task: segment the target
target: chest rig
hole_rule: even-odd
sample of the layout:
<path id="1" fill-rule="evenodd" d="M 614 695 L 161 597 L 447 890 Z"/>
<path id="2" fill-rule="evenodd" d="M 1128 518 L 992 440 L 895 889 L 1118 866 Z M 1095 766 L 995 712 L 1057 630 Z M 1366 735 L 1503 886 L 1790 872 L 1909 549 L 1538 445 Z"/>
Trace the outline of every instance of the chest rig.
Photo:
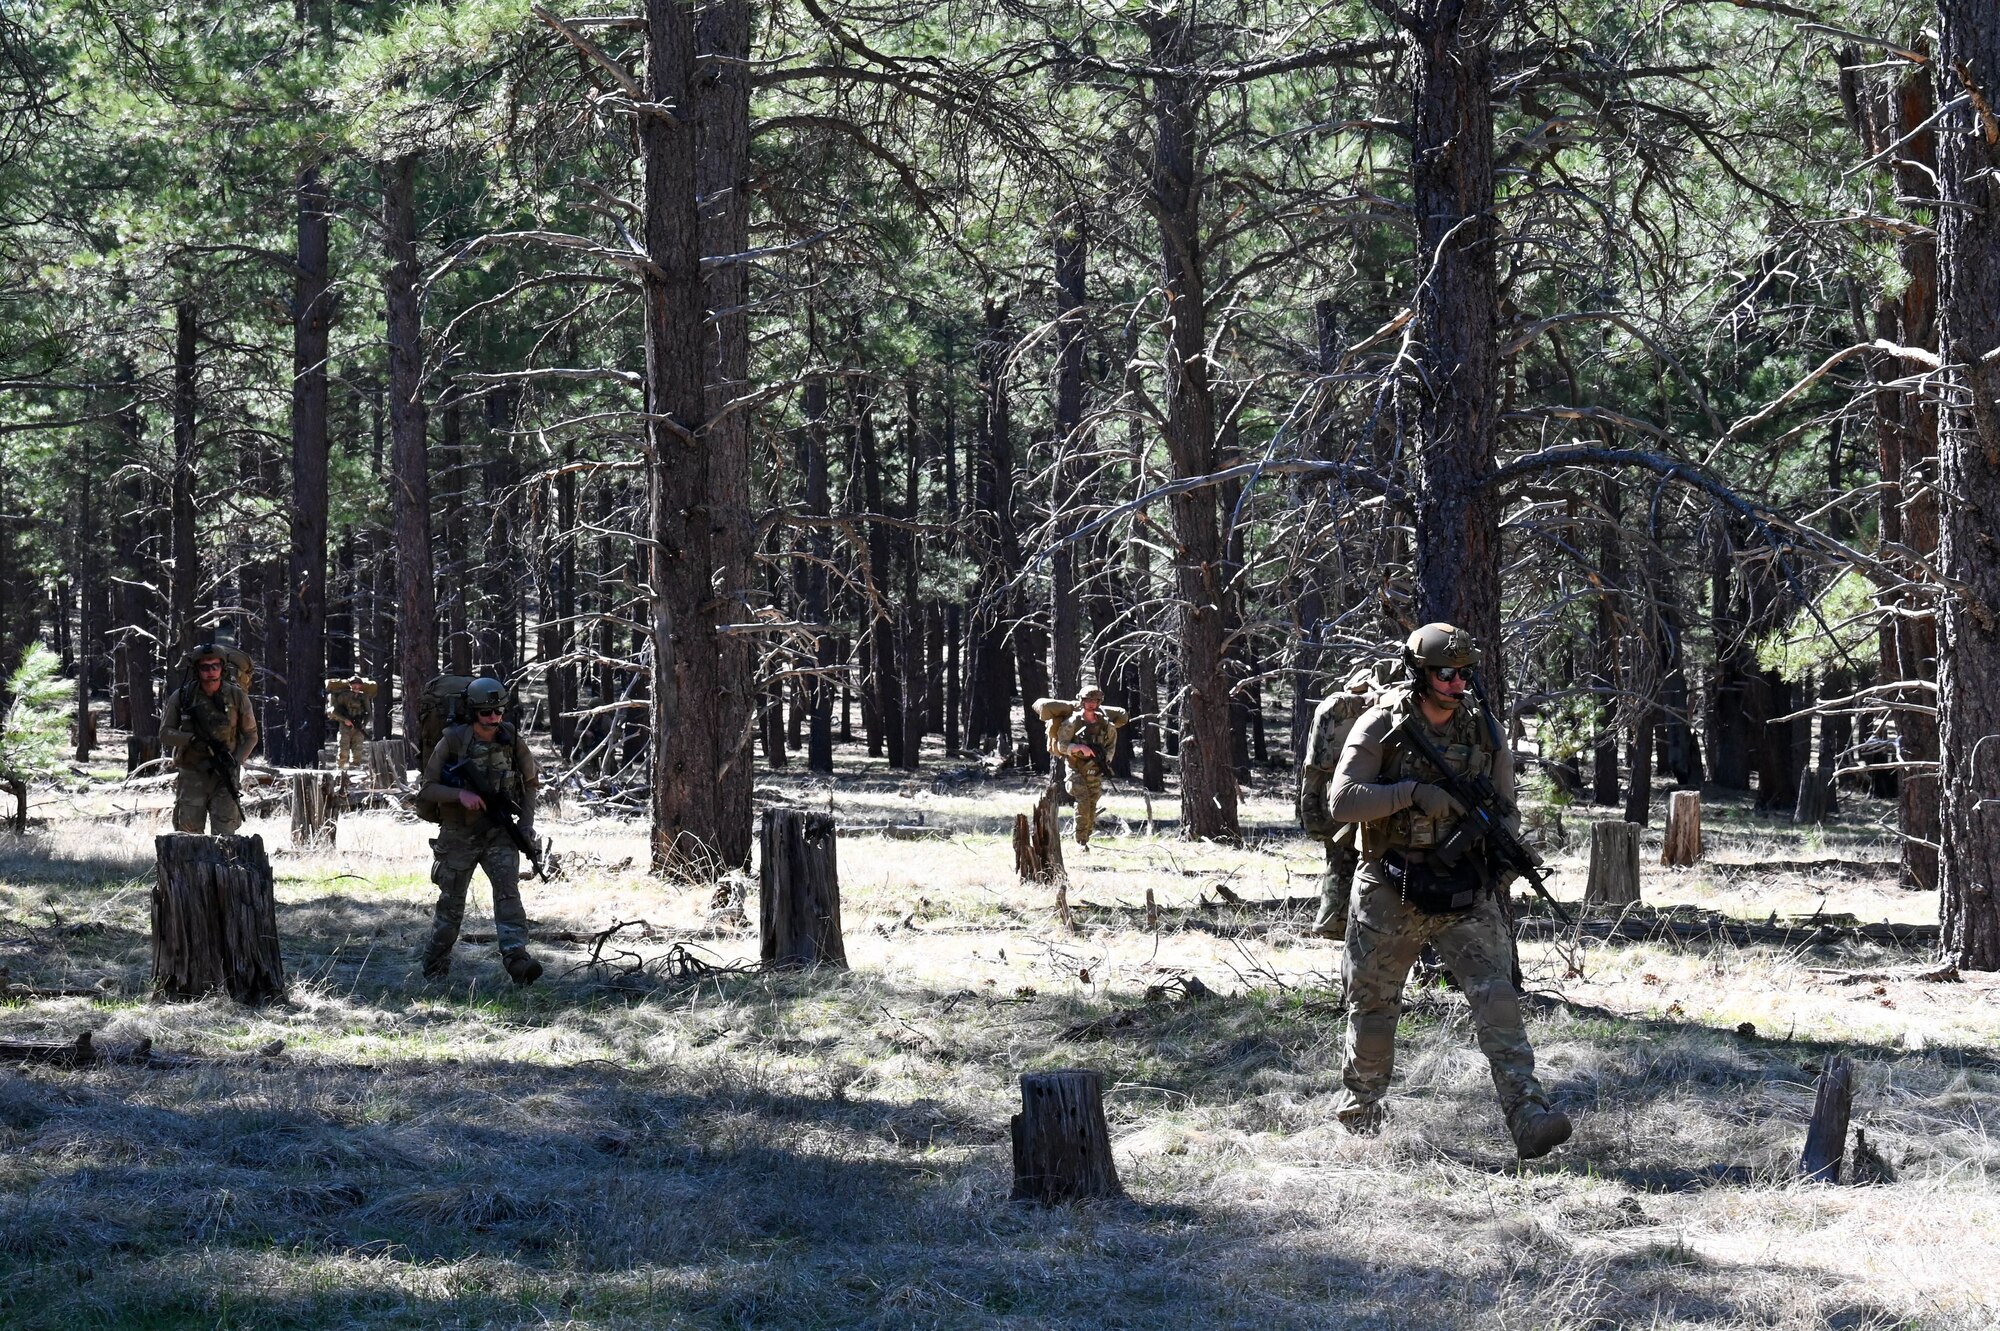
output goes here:
<path id="1" fill-rule="evenodd" d="M 1468 697 L 1442 729 L 1431 728 L 1421 715 L 1414 693 L 1405 687 L 1385 695 L 1382 705 L 1392 718 L 1392 731 L 1384 745 L 1378 781 L 1388 784 L 1403 781 L 1435 782 L 1441 774 L 1432 763 L 1401 737 L 1398 728 L 1405 724 L 1423 727 L 1431 743 L 1455 774 L 1469 776 L 1492 775 L 1496 755 L 1489 728 L 1476 702 Z M 1439 844 L 1457 822 L 1456 817 L 1432 818 L 1414 805 L 1386 818 L 1362 825 L 1362 856 L 1377 860 L 1391 851 L 1425 851 Z"/>
<path id="2" fill-rule="evenodd" d="M 1082 743 L 1091 746 L 1108 763 L 1116 749 L 1117 731 L 1110 721 L 1102 716 L 1094 723 L 1085 722 L 1080 711 L 1059 724 L 1058 741 L 1065 744 Z M 1084 765 L 1088 760 L 1071 758 L 1078 765 Z"/>

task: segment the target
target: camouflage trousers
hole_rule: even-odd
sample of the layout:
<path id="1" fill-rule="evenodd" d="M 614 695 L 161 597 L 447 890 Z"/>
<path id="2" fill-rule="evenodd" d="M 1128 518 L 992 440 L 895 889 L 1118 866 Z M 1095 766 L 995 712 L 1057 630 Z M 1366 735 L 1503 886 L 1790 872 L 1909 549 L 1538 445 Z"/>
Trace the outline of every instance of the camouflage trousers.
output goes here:
<path id="1" fill-rule="evenodd" d="M 1327 866 L 1320 879 L 1321 904 L 1311 932 L 1329 938 L 1344 938 L 1347 930 L 1354 876 L 1359 860 L 1358 850 L 1352 845 L 1335 838 L 1327 838 L 1325 842 Z"/>
<path id="2" fill-rule="evenodd" d="M 1082 766 L 1072 763 L 1069 770 L 1068 789 L 1076 804 L 1075 837 L 1079 844 L 1086 844 L 1095 830 L 1097 811 L 1103 789 L 1103 777 L 1095 765 Z"/>
<path id="3" fill-rule="evenodd" d="M 1366 1124 L 1375 1120 L 1393 1074 L 1395 1037 L 1403 988 L 1410 969 L 1426 942 L 1433 946 L 1467 995 L 1480 1049 L 1487 1057 L 1499 1102 L 1511 1125 L 1523 1106 L 1548 1104 L 1534 1072 L 1534 1053 L 1523 1024 L 1517 992 L 1511 982 L 1512 956 L 1509 934 L 1498 904 L 1490 892 L 1471 910 L 1450 914 L 1429 914 L 1404 903 L 1377 862 L 1369 862 L 1356 873 L 1355 908 L 1348 924 L 1343 965 L 1349 1003 L 1349 1020 L 1337 1113 L 1344 1122 Z"/>
<path id="4" fill-rule="evenodd" d="M 183 768 L 176 773 L 175 800 L 172 817 L 174 831 L 182 833 L 202 834 L 206 828 L 210 835 L 225 836 L 235 834 L 244 821 L 242 809 L 220 776 L 200 768 Z"/>
<path id="5" fill-rule="evenodd" d="M 342 721 L 338 727 L 339 732 L 338 767 L 344 768 L 350 764 L 366 768 L 365 748 L 365 735 L 360 726 Z"/>
<path id="6" fill-rule="evenodd" d="M 429 949 L 433 956 L 447 956 L 458 939 L 468 892 L 475 867 L 483 869 L 491 887 L 498 949 L 502 954 L 527 946 L 527 922 L 519 888 L 520 852 L 503 831 L 487 827 L 446 823 L 431 844 L 434 851 L 432 878 L 439 891 Z"/>

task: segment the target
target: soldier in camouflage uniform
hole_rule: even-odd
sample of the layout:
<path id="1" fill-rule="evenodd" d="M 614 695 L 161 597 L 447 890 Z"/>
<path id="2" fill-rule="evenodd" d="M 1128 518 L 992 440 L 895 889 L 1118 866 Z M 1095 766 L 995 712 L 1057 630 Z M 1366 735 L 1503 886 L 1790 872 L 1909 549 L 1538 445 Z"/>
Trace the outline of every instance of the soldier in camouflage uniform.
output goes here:
<path id="1" fill-rule="evenodd" d="M 1353 876 L 1360 859 L 1356 825 L 1334 821 L 1328 802 L 1329 789 L 1347 736 L 1356 721 L 1375 702 L 1379 691 L 1391 684 L 1392 661 L 1355 671 L 1340 689 L 1326 697 L 1315 709 L 1301 770 L 1298 815 L 1304 831 L 1324 842 L 1327 865 L 1321 879 L 1321 905 L 1311 932 L 1333 940 L 1345 938 Z"/>
<path id="2" fill-rule="evenodd" d="M 1087 848 L 1096 823 L 1097 808 L 1101 799 L 1105 773 L 1116 750 L 1118 732 L 1130 719 L 1125 709 L 1103 705 L 1103 690 L 1094 684 L 1084 689 L 1075 703 L 1052 699 L 1038 699 L 1033 706 L 1038 717 L 1049 724 L 1049 752 L 1069 764 L 1068 789 L 1076 803 L 1075 838 L 1079 847 Z"/>
<path id="3" fill-rule="evenodd" d="M 1493 720 L 1465 691 L 1479 652 L 1470 634 L 1447 624 L 1429 624 L 1410 635 L 1403 654 L 1410 680 L 1360 717 L 1347 740 L 1331 786 L 1332 817 L 1360 825 L 1360 861 L 1343 962 L 1350 1007 L 1338 1117 L 1353 1132 L 1376 1131 L 1393 1071 L 1394 1043 L 1404 982 L 1424 943 L 1433 945 L 1468 997 L 1474 1024 L 1517 1150 L 1524 1160 L 1545 1155 L 1571 1136 L 1570 1119 L 1551 1107 L 1539 1081 L 1511 975 L 1512 942 L 1495 894 L 1506 889 L 1475 850 L 1462 864 L 1467 876 L 1447 875 L 1425 862 L 1426 851 L 1444 841 L 1466 810 L 1432 778 L 1439 774 L 1404 736 L 1404 727 L 1422 727 L 1424 736 L 1455 772 L 1489 776 L 1513 819 L 1514 776 L 1510 752 Z"/>
<path id="4" fill-rule="evenodd" d="M 346 679 L 327 680 L 328 716 L 338 727 L 338 748 L 337 767 L 343 771 L 351 761 L 357 766 L 366 766 L 365 749 L 371 705 L 377 691 L 377 685 L 357 672 Z"/>
<path id="5" fill-rule="evenodd" d="M 439 890 L 431 937 L 421 963 L 424 977 L 437 980 L 448 974 L 474 868 L 483 868 L 491 887 L 497 942 L 505 970 L 517 985 L 531 985 L 544 971 L 527 950 L 527 921 L 519 890 L 520 852 L 501 826 L 488 817 L 480 795 L 446 781 L 447 769 L 461 762 L 472 766 L 486 789 L 506 793 L 521 812 L 520 829 L 531 838 L 538 770 L 529 749 L 514 728 L 503 723 L 506 687 L 494 678 L 473 680 L 465 695 L 471 723 L 448 727 L 428 758 L 417 798 L 433 808 L 440 824 L 439 835 L 431 842 L 434 852 L 432 877 Z"/>
<path id="6" fill-rule="evenodd" d="M 173 825 L 175 832 L 201 834 L 205 825 L 212 835 L 233 835 L 245 820 L 241 804 L 231 793 L 217 754 L 200 736 L 210 736 L 229 756 L 233 774 L 257 747 L 259 731 L 249 696 L 235 683 L 225 679 L 225 653 L 212 643 L 195 647 L 187 659 L 191 680 L 167 696 L 162 709 L 160 737 L 163 748 L 173 750 L 176 775 Z"/>

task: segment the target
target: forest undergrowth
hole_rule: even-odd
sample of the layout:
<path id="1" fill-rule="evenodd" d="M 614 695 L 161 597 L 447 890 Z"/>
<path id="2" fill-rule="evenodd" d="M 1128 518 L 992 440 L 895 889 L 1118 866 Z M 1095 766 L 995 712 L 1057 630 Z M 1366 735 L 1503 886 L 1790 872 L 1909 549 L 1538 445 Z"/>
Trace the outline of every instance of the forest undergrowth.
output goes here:
<path id="1" fill-rule="evenodd" d="M 172 1065 L 0 1068 L 0 1323 L 16 1328 L 561 1327 L 1990 1327 L 1997 1316 L 1999 1011 L 1988 979 L 1915 980 L 1920 948 L 1525 941 L 1534 1035 L 1547 1082 L 1578 1123 L 1571 1145 L 1528 1167 L 1514 1161 L 1459 995 L 1434 983 L 1410 990 L 1390 1125 L 1379 1139 L 1349 1138 L 1332 1121 L 1341 1024 L 1337 945 L 1306 937 L 1318 848 L 1277 831 L 1239 850 L 1143 836 L 1140 798 L 1118 789 L 1108 805 L 1124 828 L 1071 860 L 1070 930 L 980 820 L 1029 802 L 1025 781 L 952 794 L 863 774 L 831 782 L 766 777 L 767 797 L 828 808 L 853 825 L 923 824 L 926 840 L 849 833 L 839 845 L 850 972 L 776 975 L 755 971 L 755 882 L 679 887 L 644 876 L 644 826 L 571 814 L 545 820 L 569 875 L 525 890 L 547 979 L 528 991 L 508 986 L 492 951 L 482 883 L 449 981 L 424 983 L 412 959 L 429 906 L 423 825 L 378 812 L 344 818 L 335 850 L 295 853 L 281 818 L 251 823 L 274 850 L 290 1000 L 266 1009 L 148 1002 L 151 810 L 121 818 L 96 794 L 39 801 L 30 837 L 0 843 L 0 960 L 16 984 L 101 990 L 101 998 L 18 999 L 0 1008 L 0 1039 L 53 1041 L 88 1031 L 114 1053 L 147 1038 Z M 1936 898 L 1897 891 L 1879 808 L 1852 799 L 1840 821 L 1812 832 L 1712 804 L 1708 863 L 1688 872 L 1647 868 L 1646 899 L 1742 916 L 1928 920 Z M 1008 1125 L 1023 1070 L 1099 1067 L 1127 1202 L 1035 1210 L 1009 1203 Z M 1857 1122 L 1887 1170 L 1865 1186 L 1804 1186 L 1793 1179 L 1819 1060 L 1837 1048 L 1856 1060 Z M 1557 893 L 1580 895 L 1588 809 L 1565 809 Z M 1250 826 L 1282 827 L 1286 802 L 1267 790 L 1245 806 Z M 1530 819 L 1553 842 L 1554 809 Z"/>

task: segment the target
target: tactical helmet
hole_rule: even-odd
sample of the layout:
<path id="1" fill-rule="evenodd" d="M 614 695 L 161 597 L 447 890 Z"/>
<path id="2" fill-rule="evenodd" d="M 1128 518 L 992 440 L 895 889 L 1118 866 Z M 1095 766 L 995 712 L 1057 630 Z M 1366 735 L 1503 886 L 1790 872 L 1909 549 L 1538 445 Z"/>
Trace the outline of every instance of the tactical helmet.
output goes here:
<path id="1" fill-rule="evenodd" d="M 1404 647 L 1403 660 L 1414 678 L 1421 679 L 1424 669 L 1444 667 L 1476 667 L 1480 662 L 1480 654 L 1476 641 L 1470 632 L 1447 623 L 1437 622 L 1422 626 L 1409 635 Z"/>
<path id="2" fill-rule="evenodd" d="M 482 677 L 474 680 L 467 688 L 465 695 L 468 710 L 474 712 L 484 708 L 499 708 L 505 705 L 507 690 L 503 682 L 491 677 Z"/>
<path id="3" fill-rule="evenodd" d="M 1104 691 L 1100 686 L 1093 684 L 1084 688 L 1079 695 L 1079 702 L 1095 699 L 1101 702 L 1104 697 Z"/>
<path id="4" fill-rule="evenodd" d="M 205 661 L 212 660 L 227 665 L 226 656 L 222 649 L 213 642 L 196 645 L 191 649 L 187 657 L 186 664 L 191 669 Z"/>

